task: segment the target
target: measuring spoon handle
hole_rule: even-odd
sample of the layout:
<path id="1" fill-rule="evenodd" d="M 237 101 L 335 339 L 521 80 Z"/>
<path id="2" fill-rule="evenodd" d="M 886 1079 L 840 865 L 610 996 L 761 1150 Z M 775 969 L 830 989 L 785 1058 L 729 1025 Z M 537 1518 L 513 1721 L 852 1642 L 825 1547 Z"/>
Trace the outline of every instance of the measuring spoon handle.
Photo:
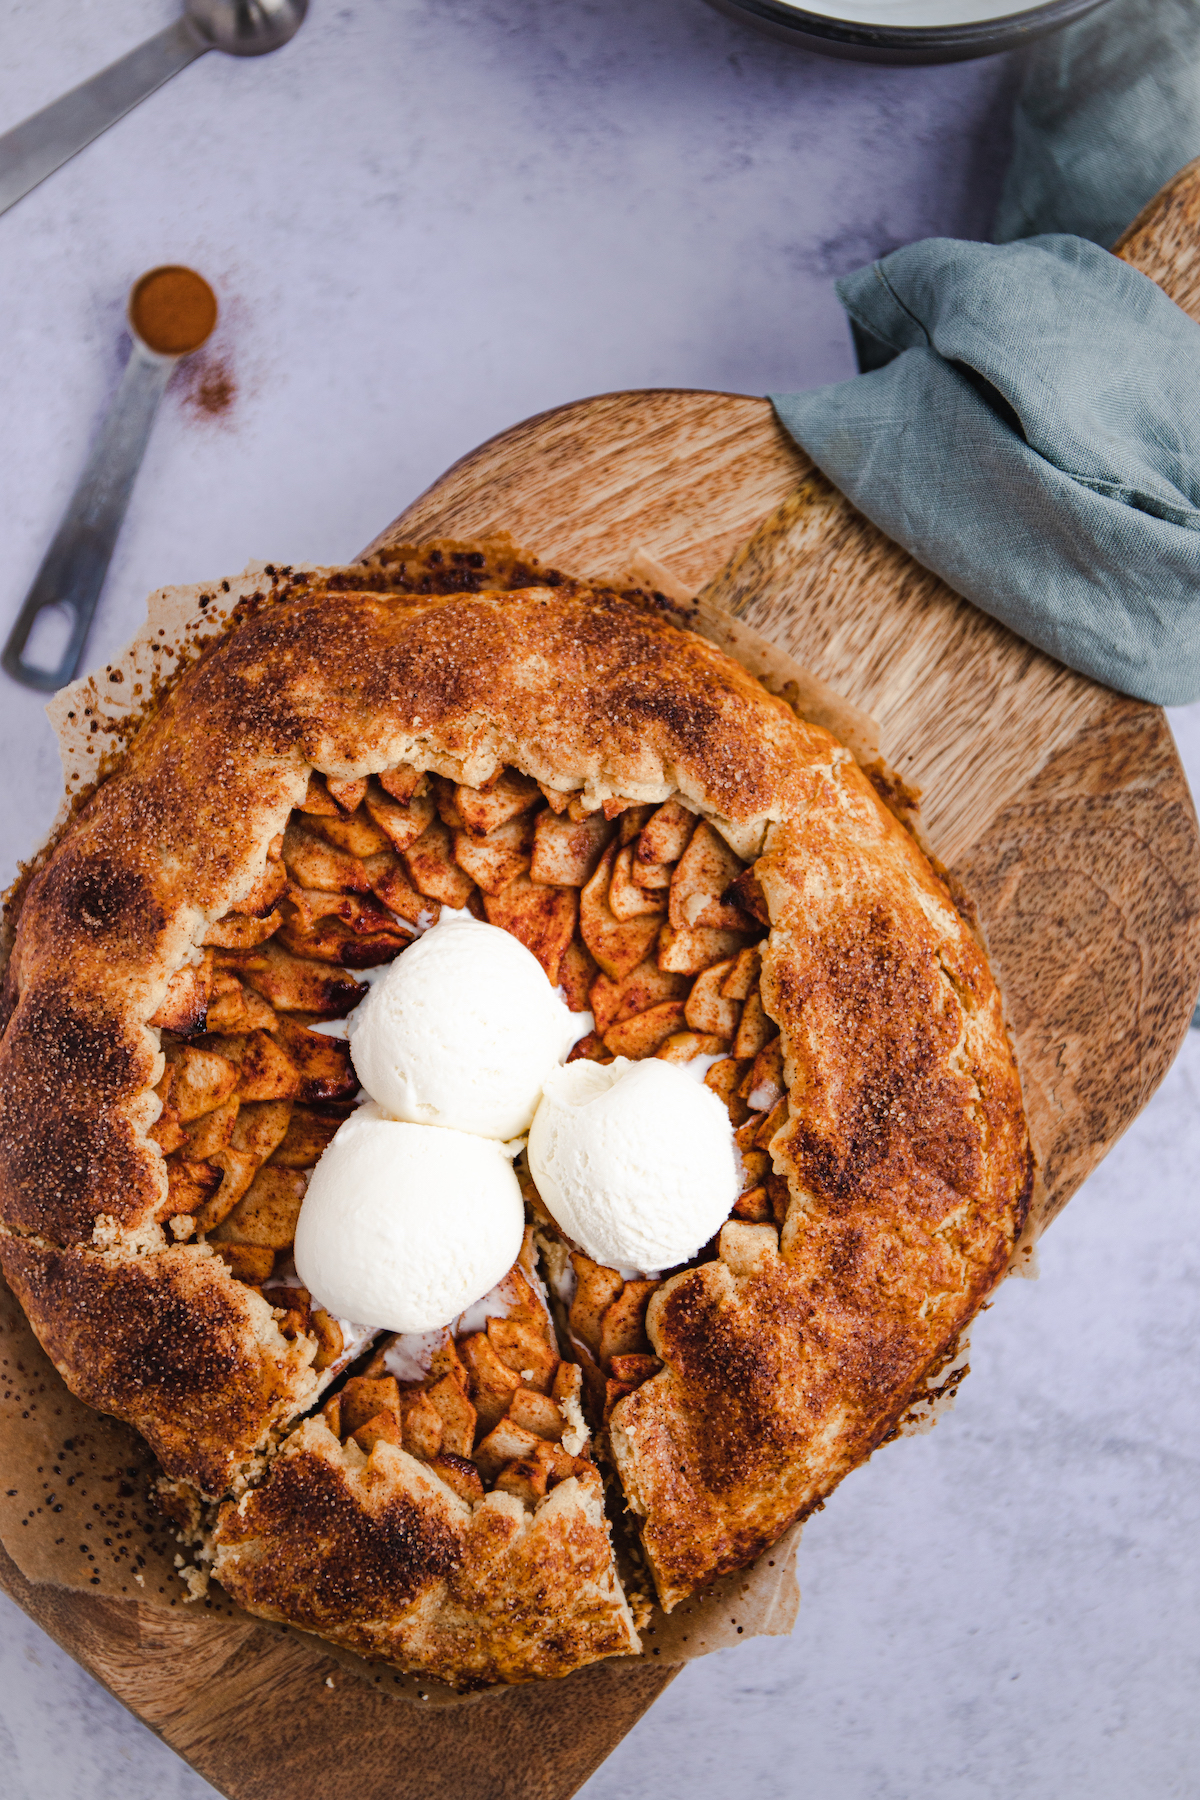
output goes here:
<path id="1" fill-rule="evenodd" d="M 80 151 L 162 84 L 212 47 L 181 18 L 54 102 L 0 136 L 0 215 L 49 175 Z"/>
<path id="2" fill-rule="evenodd" d="M 46 692 L 55 691 L 74 677 L 161 396 L 175 364 L 175 358 L 154 355 L 135 339 L 122 379 L 71 500 L 25 600 L 0 659 L 5 670 L 23 684 Z M 38 613 L 50 606 L 65 606 L 71 613 L 71 636 L 58 667 L 50 671 L 24 661 L 24 650 Z"/>

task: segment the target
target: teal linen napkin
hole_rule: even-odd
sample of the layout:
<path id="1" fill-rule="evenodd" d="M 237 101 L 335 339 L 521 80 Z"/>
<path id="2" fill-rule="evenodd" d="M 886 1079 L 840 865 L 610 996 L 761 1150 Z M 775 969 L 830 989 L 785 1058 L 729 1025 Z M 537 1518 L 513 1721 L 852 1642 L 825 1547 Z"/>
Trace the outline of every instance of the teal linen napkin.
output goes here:
<path id="1" fill-rule="evenodd" d="M 1109 247 L 1156 192 L 1188 161 L 1200 154 L 1200 4 L 1195 0 L 1110 0 L 1099 12 L 1078 25 L 1041 40 L 1028 61 L 1014 116 L 1014 148 L 993 234 L 1000 243 L 1044 232 L 1073 232 Z"/>
<path id="2" fill-rule="evenodd" d="M 1055 233 L 991 245 L 936 238 L 907 247 L 837 283 L 869 373 L 831 387 L 771 398 L 784 427 L 863 513 L 959 592 L 1068 665 L 1131 695 L 1164 705 L 1200 699 L 1200 328 L 1148 279 L 1087 239 L 1109 241 L 1195 150 L 1200 118 L 1200 0 L 1118 0 L 1033 55 L 1020 102 L 1026 118 L 1001 212 L 1006 230 L 1063 219 L 1088 236 Z M 1152 115 L 1164 70 L 1178 105 L 1164 105 L 1141 142 L 1122 133 Z M 1071 89 L 1068 76 L 1087 61 L 1096 80 Z M 1105 190 L 1104 166 L 1124 172 Z M 1172 59 L 1187 52 L 1186 72 L 1174 71 Z"/>

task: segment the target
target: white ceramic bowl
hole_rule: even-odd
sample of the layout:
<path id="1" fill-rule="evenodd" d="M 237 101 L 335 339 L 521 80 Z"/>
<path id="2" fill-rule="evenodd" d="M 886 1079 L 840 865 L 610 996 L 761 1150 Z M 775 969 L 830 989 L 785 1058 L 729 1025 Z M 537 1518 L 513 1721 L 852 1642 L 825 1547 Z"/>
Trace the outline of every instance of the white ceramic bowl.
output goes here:
<path id="1" fill-rule="evenodd" d="M 819 4 L 802 4 L 787 0 L 709 0 L 722 12 L 803 48 L 849 59 L 898 64 L 924 64 L 968 59 L 1017 48 L 1082 17 L 1104 4 L 1106 0 L 1042 0 L 1039 4 L 1021 5 L 1012 0 L 820 0 Z"/>

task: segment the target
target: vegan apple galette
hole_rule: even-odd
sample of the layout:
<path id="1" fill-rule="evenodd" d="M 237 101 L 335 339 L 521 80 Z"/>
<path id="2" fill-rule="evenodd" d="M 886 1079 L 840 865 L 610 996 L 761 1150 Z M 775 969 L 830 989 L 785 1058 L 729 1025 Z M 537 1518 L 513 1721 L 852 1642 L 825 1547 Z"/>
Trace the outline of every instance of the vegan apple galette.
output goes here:
<path id="1" fill-rule="evenodd" d="M 141 1431 L 163 1467 L 162 1500 L 209 1571 L 243 1607 L 461 1688 L 561 1675 L 598 1658 L 637 1653 L 645 1593 L 626 1594 L 610 1524 L 634 1532 L 662 1608 L 751 1563 L 891 1434 L 1005 1269 L 1031 1195 L 1031 1156 L 1001 1002 L 982 950 L 937 873 L 843 746 L 792 711 L 651 594 L 565 578 L 499 542 L 392 549 L 356 570 L 272 574 L 149 711 L 124 753 L 16 893 L 0 1047 L 0 1260 L 41 1341 L 75 1394 Z"/>

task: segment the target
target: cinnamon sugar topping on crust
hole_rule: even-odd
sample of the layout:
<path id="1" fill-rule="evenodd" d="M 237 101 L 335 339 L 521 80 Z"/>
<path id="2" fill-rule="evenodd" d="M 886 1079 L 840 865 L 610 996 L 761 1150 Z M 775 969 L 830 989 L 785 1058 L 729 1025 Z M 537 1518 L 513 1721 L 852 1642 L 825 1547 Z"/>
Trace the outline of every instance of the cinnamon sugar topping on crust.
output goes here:
<path id="1" fill-rule="evenodd" d="M 942 881 L 839 744 L 797 716 L 709 642 L 678 627 L 661 596 L 573 581 L 500 541 L 393 548 L 358 570 L 268 571 L 262 585 L 220 612 L 203 649 L 176 677 L 21 892 L 0 1042 L 0 1262 L 47 1349 L 77 1394 L 142 1430 L 177 1490 L 225 1501 L 207 1516 L 217 1575 L 243 1605 L 463 1687 L 551 1675 L 638 1646 L 613 1559 L 581 1397 L 633 1510 L 663 1605 L 756 1558 L 891 1432 L 1003 1271 L 1029 1201 L 1031 1162 L 1015 1069 L 991 972 Z M 666 1279 L 625 1279 L 564 1246 L 526 1173 L 526 1204 L 565 1297 L 546 1312 L 530 1237 L 495 1312 L 395 1378 L 381 1348 L 365 1371 L 348 1323 L 329 1319 L 285 1271 L 307 1174 L 355 1097 L 346 1044 L 310 1029 L 355 1005 L 358 970 L 392 959 L 443 904 L 465 905 L 520 937 L 597 1028 L 573 1054 L 708 1058 L 707 1083 L 729 1108 L 746 1184 L 717 1245 Z"/>

